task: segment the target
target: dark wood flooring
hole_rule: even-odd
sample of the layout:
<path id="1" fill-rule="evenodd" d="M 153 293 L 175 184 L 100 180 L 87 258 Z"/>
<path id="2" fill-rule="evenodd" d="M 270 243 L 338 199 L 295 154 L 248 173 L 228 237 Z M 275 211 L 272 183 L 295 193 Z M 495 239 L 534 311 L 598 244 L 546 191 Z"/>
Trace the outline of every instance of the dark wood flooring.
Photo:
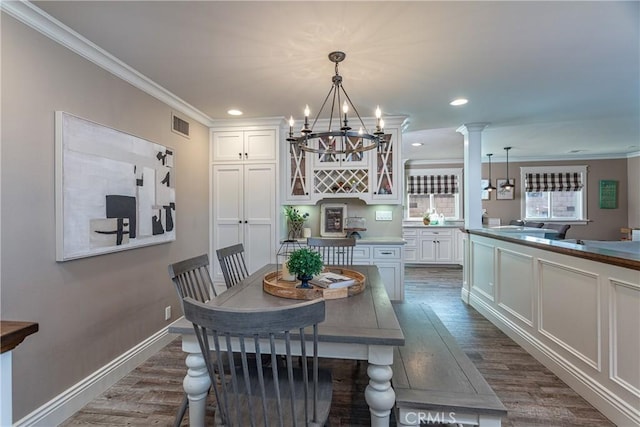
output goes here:
<path id="1" fill-rule="evenodd" d="M 429 304 L 497 394 L 509 412 L 502 425 L 515 427 L 538 426 L 552 427 L 613 426 L 606 418 L 570 388 L 478 313 L 460 300 L 462 269 L 454 267 L 407 267 L 405 277 L 405 304 Z M 92 401 L 66 421 L 62 426 L 86 426 L 90 425 L 113 426 L 129 425 L 136 426 L 170 426 L 183 395 L 182 382 L 185 373 L 184 356 L 180 348 L 180 340 L 176 339 L 100 396 Z M 352 361 L 323 360 L 323 364 L 332 369 L 334 378 L 334 394 L 329 423 L 333 427 L 353 427 L 370 425 L 370 417 L 364 398 L 364 390 L 367 384 L 366 364 Z M 401 325 L 404 327 L 419 327 L 419 325 Z M 207 423 L 213 425 L 212 416 Z M 182 424 L 188 423 L 188 415 Z M 209 414 L 214 414 L 211 406 Z"/>

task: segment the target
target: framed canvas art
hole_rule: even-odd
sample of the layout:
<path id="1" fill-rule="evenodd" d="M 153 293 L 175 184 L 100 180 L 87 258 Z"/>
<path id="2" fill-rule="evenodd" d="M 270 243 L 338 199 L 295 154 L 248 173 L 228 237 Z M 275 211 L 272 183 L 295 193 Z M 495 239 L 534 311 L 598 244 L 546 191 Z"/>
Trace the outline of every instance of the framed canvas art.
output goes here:
<path id="1" fill-rule="evenodd" d="M 497 188 L 496 193 L 496 200 L 513 200 L 515 191 L 515 179 L 512 178 L 508 180 L 512 186 L 512 189 L 507 190 L 501 187 L 508 181 L 505 179 L 496 179 L 496 185 Z"/>
<path id="2" fill-rule="evenodd" d="M 481 179 L 481 188 L 480 186 L 481 192 L 481 199 L 484 200 L 488 200 L 490 199 L 490 195 L 491 193 L 487 190 L 484 189 L 489 185 L 489 180 L 487 179 Z"/>
<path id="3" fill-rule="evenodd" d="M 176 221 L 174 155 L 173 150 L 164 146 L 93 122 L 65 112 L 57 111 L 55 124 L 56 162 L 55 174 L 56 200 L 56 261 L 63 261 L 173 241 L 176 234 Z"/>
<path id="4" fill-rule="evenodd" d="M 321 228 L 320 233 L 322 237 L 345 237 L 345 233 L 344 228 L 347 215 L 347 205 L 343 203 L 329 203 L 321 205 Z"/>

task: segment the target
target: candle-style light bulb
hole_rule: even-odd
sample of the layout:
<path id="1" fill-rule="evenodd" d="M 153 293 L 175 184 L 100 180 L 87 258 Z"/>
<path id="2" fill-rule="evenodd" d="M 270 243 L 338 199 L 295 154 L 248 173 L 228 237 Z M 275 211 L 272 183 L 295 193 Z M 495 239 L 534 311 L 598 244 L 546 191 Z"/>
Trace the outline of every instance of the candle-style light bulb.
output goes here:
<path id="1" fill-rule="evenodd" d="M 360 127 L 358 132 L 361 136 L 364 132 L 364 131 L 362 127 Z"/>
<path id="2" fill-rule="evenodd" d="M 379 106 L 378 105 L 375 111 L 375 115 L 377 119 L 380 119 L 381 117 L 381 110 Z"/>
<path id="3" fill-rule="evenodd" d="M 308 105 L 306 105 L 304 111 L 305 118 L 308 118 L 310 114 L 310 110 Z"/>
<path id="4" fill-rule="evenodd" d="M 344 114 L 347 114 L 349 109 L 347 102 L 348 101 L 344 101 L 342 108 Z"/>
<path id="5" fill-rule="evenodd" d="M 380 123 L 379 125 L 380 129 L 384 129 L 384 120 L 382 119 L 380 119 L 379 123 Z"/>
<path id="6" fill-rule="evenodd" d="M 289 124 L 290 128 L 293 128 L 295 122 L 294 121 L 293 117 L 291 116 L 290 115 Z"/>

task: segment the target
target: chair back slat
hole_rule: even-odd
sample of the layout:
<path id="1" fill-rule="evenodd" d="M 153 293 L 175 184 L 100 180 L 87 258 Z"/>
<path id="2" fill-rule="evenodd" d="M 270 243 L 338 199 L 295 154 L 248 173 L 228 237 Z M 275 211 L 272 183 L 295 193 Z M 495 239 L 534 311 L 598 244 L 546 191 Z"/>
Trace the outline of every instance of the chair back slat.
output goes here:
<path id="1" fill-rule="evenodd" d="M 188 297 L 184 301 L 185 317 L 192 322 L 209 373 L 217 404 L 216 416 L 226 426 L 272 425 L 297 426 L 322 425 L 327 419 L 331 401 L 332 390 L 330 373 L 319 370 L 318 347 L 318 324 L 325 319 L 325 299 L 306 301 L 288 306 L 261 310 L 237 310 L 204 304 Z M 301 356 L 302 368 L 294 367 L 293 356 Z M 271 366 L 262 366 L 263 355 L 271 359 Z M 284 354 L 286 363 L 280 364 L 278 354 Z M 307 358 L 312 359 L 311 367 L 308 366 Z M 313 342 L 311 352 L 307 344 Z M 255 358 L 247 357 L 255 352 Z"/>
<path id="2" fill-rule="evenodd" d="M 307 238 L 307 246 L 321 254 L 324 265 L 353 265 L 353 249 L 356 243 L 355 238 Z"/>
<path id="3" fill-rule="evenodd" d="M 244 248 L 242 244 L 237 244 L 224 248 L 218 249 L 216 252 L 217 256 L 227 288 L 231 288 L 237 284 L 249 275 L 244 256 Z"/>

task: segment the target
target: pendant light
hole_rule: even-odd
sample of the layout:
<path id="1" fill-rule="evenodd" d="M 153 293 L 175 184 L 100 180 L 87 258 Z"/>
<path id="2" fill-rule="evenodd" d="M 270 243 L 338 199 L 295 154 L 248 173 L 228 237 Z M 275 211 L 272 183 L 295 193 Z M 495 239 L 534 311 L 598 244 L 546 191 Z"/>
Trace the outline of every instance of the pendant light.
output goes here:
<path id="1" fill-rule="evenodd" d="M 509 150 L 513 147 L 503 147 L 506 152 L 506 180 L 505 184 L 501 185 L 501 188 L 505 190 L 510 190 L 514 187 L 513 186 L 510 182 L 509 175 Z"/>
<path id="2" fill-rule="evenodd" d="M 489 154 L 487 154 L 487 156 L 489 160 L 489 180 L 488 184 L 483 190 L 491 192 L 491 191 L 496 190 L 496 186 L 495 188 L 492 184 L 491 161 L 491 157 L 494 155 L 491 153 Z"/>

